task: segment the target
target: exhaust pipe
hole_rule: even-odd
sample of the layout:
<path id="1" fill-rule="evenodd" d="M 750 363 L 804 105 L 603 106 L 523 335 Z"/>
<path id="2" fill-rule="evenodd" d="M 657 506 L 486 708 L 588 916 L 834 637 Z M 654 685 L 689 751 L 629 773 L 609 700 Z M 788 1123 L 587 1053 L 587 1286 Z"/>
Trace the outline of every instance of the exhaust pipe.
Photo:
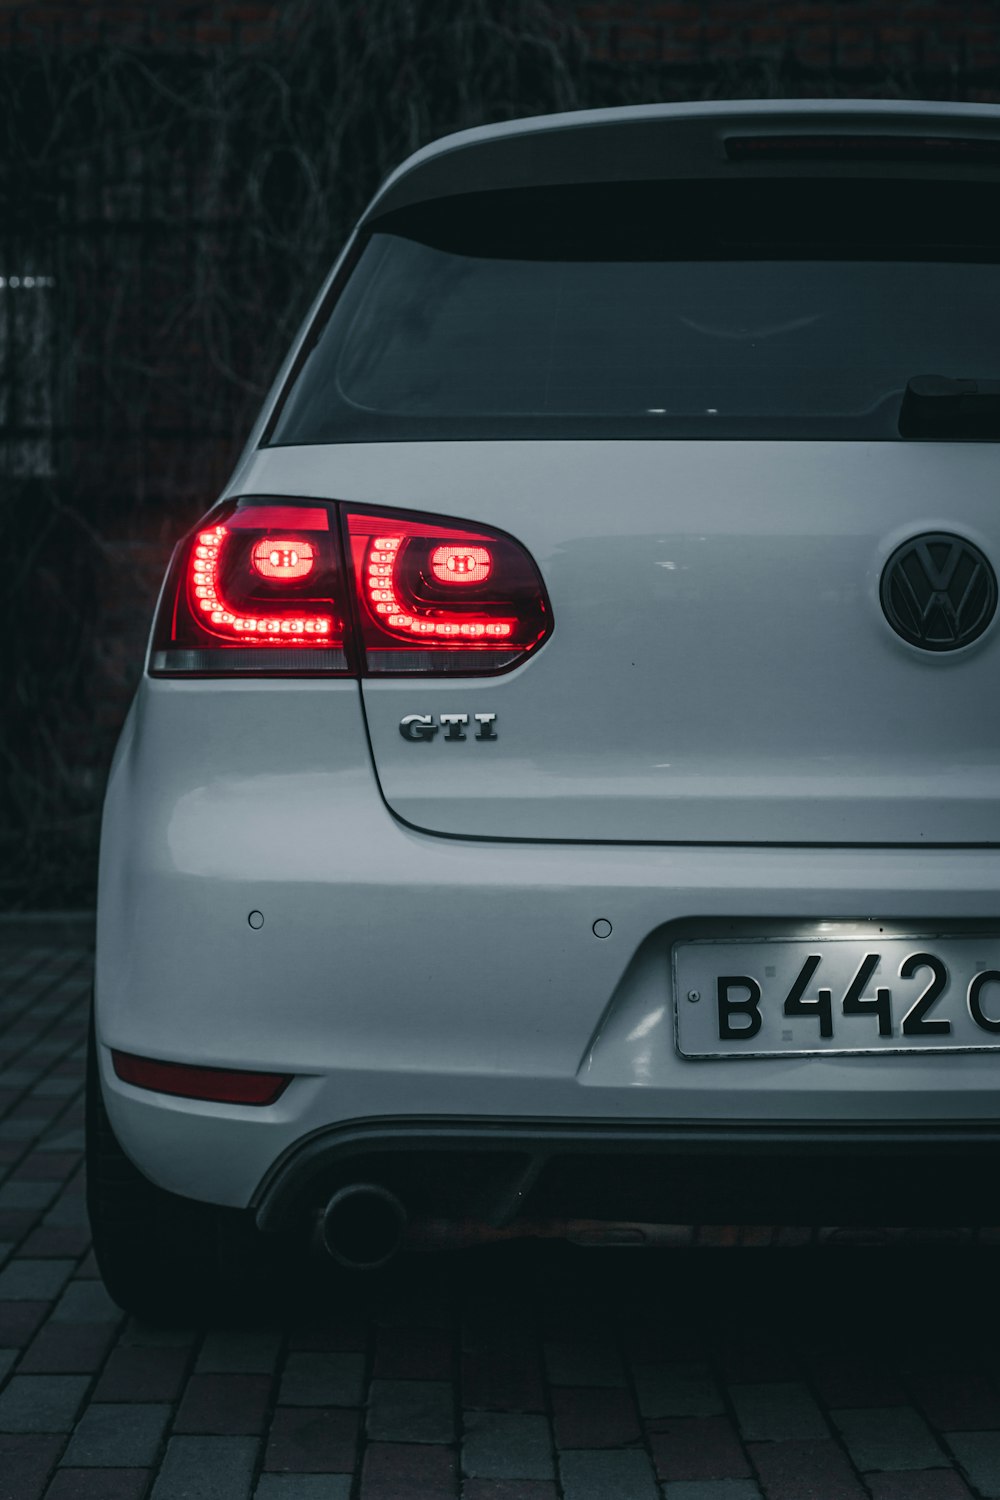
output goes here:
<path id="1" fill-rule="evenodd" d="M 407 1217 L 403 1205 L 394 1194 L 377 1184 L 357 1183 L 340 1188 L 331 1198 L 322 1213 L 319 1227 L 322 1244 L 333 1260 L 343 1268 L 358 1270 L 374 1270 L 386 1264 L 398 1251 L 407 1227 Z"/>

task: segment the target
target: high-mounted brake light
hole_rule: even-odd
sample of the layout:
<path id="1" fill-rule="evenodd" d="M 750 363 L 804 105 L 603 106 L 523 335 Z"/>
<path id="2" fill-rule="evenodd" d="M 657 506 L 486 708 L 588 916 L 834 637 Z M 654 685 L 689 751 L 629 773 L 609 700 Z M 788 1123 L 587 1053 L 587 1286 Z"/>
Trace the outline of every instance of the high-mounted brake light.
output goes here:
<path id="1" fill-rule="evenodd" d="M 345 586 L 336 518 L 326 506 L 287 505 L 246 499 L 222 508 L 181 545 L 172 565 L 154 632 L 151 670 L 155 673 L 194 672 L 222 673 L 249 672 L 258 675 L 347 672 Z"/>
<path id="2" fill-rule="evenodd" d="M 537 649 L 552 630 L 551 610 L 538 569 L 522 545 L 502 533 L 408 512 L 358 510 L 330 503 L 312 505 L 245 498 L 218 508 L 181 544 L 172 562 L 154 628 L 150 668 L 152 675 L 309 674 L 462 673 L 467 675 L 508 671 Z"/>

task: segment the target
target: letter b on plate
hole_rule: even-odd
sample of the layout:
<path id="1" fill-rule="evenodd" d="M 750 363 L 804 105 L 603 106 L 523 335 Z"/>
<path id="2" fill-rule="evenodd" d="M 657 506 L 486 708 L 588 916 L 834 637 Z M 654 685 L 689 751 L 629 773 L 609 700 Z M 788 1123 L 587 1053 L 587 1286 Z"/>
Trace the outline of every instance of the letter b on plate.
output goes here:
<path id="1" fill-rule="evenodd" d="M 760 985 L 750 976 L 720 976 L 717 981 L 717 996 L 720 1040 L 744 1040 L 752 1038 L 759 1032 L 762 1023 L 759 1007 L 762 995 Z M 740 1024 L 734 1026 L 732 1018 L 737 1016 L 741 1018 Z M 738 998 L 734 998 L 734 991 Z"/>

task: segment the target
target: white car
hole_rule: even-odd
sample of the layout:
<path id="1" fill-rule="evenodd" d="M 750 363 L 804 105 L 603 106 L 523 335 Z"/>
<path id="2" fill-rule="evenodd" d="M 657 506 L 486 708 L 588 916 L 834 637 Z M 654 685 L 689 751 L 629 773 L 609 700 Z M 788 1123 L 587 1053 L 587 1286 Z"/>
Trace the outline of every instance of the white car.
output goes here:
<path id="1" fill-rule="evenodd" d="M 989 206 L 1000 176 L 1000 110 L 986 106 L 820 101 L 649 106 L 543 117 L 455 134 L 412 155 L 380 189 L 322 290 L 225 491 L 177 549 L 160 596 L 143 679 L 114 759 L 104 812 L 90 1096 L 89 1192 L 98 1263 L 121 1305 L 162 1316 L 232 1283 L 230 1255 L 317 1237 L 342 1266 L 378 1265 L 402 1245 L 632 1224 L 996 1222 L 993 1178 L 1000 1151 L 1000 642 L 996 618 L 1000 525 L 1000 234 Z"/>

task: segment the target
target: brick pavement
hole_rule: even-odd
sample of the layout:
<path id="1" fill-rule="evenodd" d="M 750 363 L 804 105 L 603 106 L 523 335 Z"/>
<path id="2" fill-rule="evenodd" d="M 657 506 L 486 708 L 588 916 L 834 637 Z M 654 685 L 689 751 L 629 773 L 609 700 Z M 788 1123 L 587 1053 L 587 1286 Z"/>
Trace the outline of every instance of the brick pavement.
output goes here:
<path id="1" fill-rule="evenodd" d="M 1000 1497 L 1000 1360 L 993 1249 L 965 1234 L 871 1248 L 721 1249 L 649 1253 L 524 1244 L 447 1256 L 413 1256 L 355 1290 L 340 1310 L 324 1267 L 304 1274 L 296 1289 L 230 1325 L 164 1331 L 126 1319 L 106 1297 L 89 1250 L 82 1181 L 82 1078 L 90 958 L 77 930 L 9 922 L 0 927 L 0 1500 L 531 1500 L 964 1500 Z"/>

